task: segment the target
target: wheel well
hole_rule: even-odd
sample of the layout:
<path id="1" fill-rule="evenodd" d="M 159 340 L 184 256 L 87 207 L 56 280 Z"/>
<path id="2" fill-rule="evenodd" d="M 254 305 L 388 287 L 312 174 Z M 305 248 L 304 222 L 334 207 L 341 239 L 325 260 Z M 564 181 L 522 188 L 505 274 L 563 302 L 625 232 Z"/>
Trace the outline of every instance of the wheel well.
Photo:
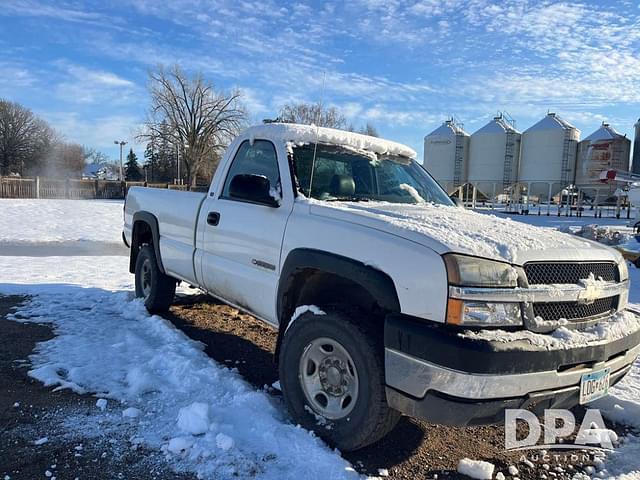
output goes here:
<path id="1" fill-rule="evenodd" d="M 325 272 L 313 269 L 307 269 L 300 272 L 295 278 L 292 283 L 297 286 L 292 295 L 288 308 L 283 309 L 283 319 L 289 319 L 298 305 L 316 305 L 320 307 L 334 305 L 342 305 L 359 308 L 371 312 L 381 312 L 382 309 L 373 296 L 366 288 L 352 280 L 337 274 Z"/>
<path id="2" fill-rule="evenodd" d="M 146 244 L 153 245 L 153 233 L 150 225 L 145 221 L 139 220 L 134 222 L 132 232 L 132 236 L 130 254 L 130 265 L 129 267 L 130 273 L 135 273 L 135 267 L 138 255 L 141 247 Z"/>
<path id="3" fill-rule="evenodd" d="M 287 292 L 283 299 L 282 308 L 280 314 L 279 332 L 275 358 L 277 362 L 281 342 L 285 331 L 297 307 L 301 305 L 314 305 L 321 308 L 336 307 L 359 312 L 366 312 L 366 315 L 354 315 L 354 318 L 366 319 L 367 327 L 373 331 L 382 333 L 384 326 L 384 317 L 391 311 L 385 306 L 364 286 L 353 280 L 335 273 L 331 273 L 312 268 L 305 268 L 298 271 L 289 279 Z"/>

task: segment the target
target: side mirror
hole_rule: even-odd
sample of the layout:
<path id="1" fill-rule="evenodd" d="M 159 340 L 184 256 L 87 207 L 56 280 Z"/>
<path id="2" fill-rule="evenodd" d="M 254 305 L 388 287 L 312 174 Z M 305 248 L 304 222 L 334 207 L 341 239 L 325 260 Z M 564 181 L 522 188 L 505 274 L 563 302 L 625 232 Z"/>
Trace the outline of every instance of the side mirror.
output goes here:
<path id="1" fill-rule="evenodd" d="M 457 207 L 461 208 L 465 208 L 465 206 L 464 204 L 458 197 L 454 196 L 450 196 L 450 198 L 455 205 Z"/>
<path id="2" fill-rule="evenodd" d="M 265 176 L 249 174 L 241 174 L 233 177 L 229 187 L 229 197 L 247 202 L 254 203 L 276 208 L 281 204 L 277 199 L 272 196 L 270 192 L 271 188 L 269 180 Z"/>

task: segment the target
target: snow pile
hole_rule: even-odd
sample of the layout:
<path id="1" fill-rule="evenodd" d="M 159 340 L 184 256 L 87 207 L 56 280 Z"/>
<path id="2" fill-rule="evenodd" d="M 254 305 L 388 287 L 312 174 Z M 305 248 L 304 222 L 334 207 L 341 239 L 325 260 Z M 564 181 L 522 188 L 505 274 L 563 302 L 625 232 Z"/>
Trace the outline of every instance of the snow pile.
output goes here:
<path id="1" fill-rule="evenodd" d="M 417 155 L 414 150 L 402 144 L 374 137 L 352 132 L 310 125 L 272 123 L 270 124 L 260 125 L 249 128 L 245 133 L 249 135 L 249 139 L 264 138 L 297 144 L 321 143 L 346 146 L 379 154 L 398 155 L 415 159 Z"/>
<path id="2" fill-rule="evenodd" d="M 458 472 L 471 478 L 481 480 L 490 480 L 492 479 L 495 466 L 489 462 L 467 459 L 469 458 L 464 458 L 459 461 L 457 469 Z"/>
<path id="3" fill-rule="evenodd" d="M 59 200 L 25 199 L 0 199 L 0 225 L 11 227 L 0 229 L 0 245 L 5 242 L 10 243 L 29 243 L 86 241 L 115 243 L 121 246 L 122 242 L 121 236 L 123 221 L 123 204 L 121 200 L 116 201 L 102 200 Z"/>
<path id="4" fill-rule="evenodd" d="M 618 245 L 633 239 L 633 235 L 619 231 L 617 228 L 609 226 L 599 226 L 595 224 L 585 225 L 578 228 L 568 228 L 564 230 L 568 233 L 571 233 L 580 237 L 592 240 L 608 245 Z"/>
<path id="5" fill-rule="evenodd" d="M 108 430 L 130 432 L 133 446 L 142 445 L 163 453 L 176 470 L 199 473 L 205 478 L 240 478 L 253 477 L 271 479 L 307 477 L 320 479 L 358 477 L 350 465 L 312 434 L 290 423 L 280 400 L 252 388 L 235 372 L 219 365 L 202 352 L 202 344 L 191 340 L 162 318 L 148 315 L 140 301 L 132 299 L 133 277 L 128 271 L 128 258 L 124 256 L 12 257 L 0 255 L 0 294 L 32 294 L 34 298 L 15 312 L 14 320 L 51 324 L 57 337 L 39 344 L 31 357 L 32 369 L 29 374 L 49 386 L 97 394 L 96 407 L 79 421 L 70 419 L 69 430 L 83 436 L 105 435 Z M 92 237 L 80 220 L 69 221 L 56 213 L 54 219 L 42 215 L 53 215 L 43 201 L 41 209 L 33 208 L 27 221 L 34 225 L 46 225 L 47 239 L 65 241 Z M 119 242 L 121 227 L 121 205 L 113 204 L 118 212 L 118 222 L 108 220 L 110 214 L 104 211 L 95 214 L 98 223 L 111 223 Z M 18 228 L 1 232 L 10 240 L 28 240 L 32 235 Z M 67 202 L 87 212 L 102 202 Z M 104 242 L 112 233 L 95 231 L 94 240 Z M 7 212 L 0 207 L 0 217 L 7 219 Z M 72 216 L 71 208 L 66 211 L 67 217 Z M 48 440 L 36 439 L 40 445 Z M 181 293 L 194 292 L 180 288 Z"/>
<path id="6" fill-rule="evenodd" d="M 640 466 L 638 460 L 640 457 L 640 437 L 631 436 L 623 437 L 624 442 L 618 446 L 611 452 L 607 454 L 606 463 L 599 465 L 599 472 L 592 478 L 606 478 L 618 480 L 636 480 L 640 478 Z"/>
<path id="7" fill-rule="evenodd" d="M 609 419 L 618 423 L 628 425 L 640 431 L 640 359 L 635 362 L 634 366 L 621 382 L 615 385 L 610 392 L 609 396 L 599 399 L 592 404 L 594 407 L 600 409 L 603 415 Z"/>
<path id="8" fill-rule="evenodd" d="M 148 314 L 139 300 L 132 300 L 129 292 L 111 292 L 100 289 L 66 286 L 66 293 L 42 293 L 15 313 L 16 320 L 51 324 L 57 334 L 54 339 L 39 344 L 31 358 L 33 367 L 29 374 L 46 385 L 67 388 L 79 393 L 92 392 L 121 404 L 123 418 L 133 430 L 132 434 L 149 448 L 163 450 L 178 471 L 191 471 L 208 478 L 247 477 L 256 474 L 262 478 L 274 478 L 310 476 L 314 478 L 347 478 L 357 476 L 347 462 L 331 451 L 314 435 L 289 423 L 281 405 L 266 394 L 253 389 L 237 374 L 213 361 L 202 352 L 203 345 L 191 340 L 165 320 Z M 88 425 L 77 425 L 80 433 Z M 87 416 L 86 423 L 92 423 L 92 418 Z"/>
<path id="9" fill-rule="evenodd" d="M 572 348 L 590 345 L 601 342 L 616 340 L 640 329 L 640 316 L 630 311 L 624 310 L 609 318 L 580 331 L 561 326 L 551 333 L 541 334 L 526 330 L 518 331 L 507 331 L 499 329 L 493 330 L 466 331 L 458 335 L 464 338 L 504 342 L 512 342 L 525 341 L 533 345 L 551 350 Z"/>
<path id="10" fill-rule="evenodd" d="M 141 410 L 138 409 L 133 407 L 130 407 L 123 410 L 122 415 L 124 418 L 128 418 L 132 419 L 137 418 L 142 414 Z"/>
<path id="11" fill-rule="evenodd" d="M 300 199 L 309 203 L 313 212 L 333 216 L 337 213 L 350 214 L 348 219 L 400 235 L 403 231 L 420 235 L 422 241 L 433 239 L 440 244 L 443 251 L 449 249 L 462 253 L 466 253 L 489 258 L 495 258 L 513 263 L 518 263 L 518 253 L 535 250 L 543 250 L 551 248 L 580 249 L 601 248 L 597 245 L 553 229 L 535 227 L 516 221 L 487 214 L 483 214 L 450 206 L 427 204 L 399 204 L 384 202 L 325 202 L 314 200 Z"/>
<path id="12" fill-rule="evenodd" d="M 207 432 L 211 422 L 209 416 L 209 405 L 201 402 L 195 402 L 190 405 L 179 410 L 177 424 L 180 429 L 185 433 L 193 435 L 201 435 Z"/>

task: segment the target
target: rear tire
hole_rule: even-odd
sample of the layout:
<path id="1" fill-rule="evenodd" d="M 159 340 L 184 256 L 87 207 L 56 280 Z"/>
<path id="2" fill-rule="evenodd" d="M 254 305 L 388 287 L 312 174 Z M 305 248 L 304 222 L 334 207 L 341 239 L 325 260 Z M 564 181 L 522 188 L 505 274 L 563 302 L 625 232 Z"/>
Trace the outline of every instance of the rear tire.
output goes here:
<path id="1" fill-rule="evenodd" d="M 144 299 L 145 306 L 150 313 L 159 313 L 166 312 L 172 304 L 175 294 L 176 284 L 176 280 L 164 274 L 159 270 L 153 246 L 145 245 L 140 250 L 137 257 L 135 269 L 135 291 L 136 297 Z"/>
<path id="2" fill-rule="evenodd" d="M 299 317 L 288 329 L 283 339 L 279 357 L 279 376 L 285 402 L 295 422 L 315 432 L 330 444 L 344 451 L 353 451 L 378 441 L 394 428 L 401 415 L 387 405 L 385 388 L 383 348 L 382 341 L 370 333 L 360 324 L 341 311 L 334 310 L 318 316 L 308 312 Z"/>

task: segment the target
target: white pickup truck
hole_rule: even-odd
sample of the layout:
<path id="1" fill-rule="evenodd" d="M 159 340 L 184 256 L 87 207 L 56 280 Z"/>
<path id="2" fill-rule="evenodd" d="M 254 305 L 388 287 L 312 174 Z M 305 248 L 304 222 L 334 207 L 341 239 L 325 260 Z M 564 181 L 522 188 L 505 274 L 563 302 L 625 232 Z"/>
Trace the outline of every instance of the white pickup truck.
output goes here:
<path id="1" fill-rule="evenodd" d="M 294 421 L 314 430 L 332 444 L 344 450 L 355 450 L 378 440 L 393 428 L 402 413 L 439 423 L 469 425 L 501 422 L 505 408 L 543 409 L 569 407 L 598 398 L 627 373 L 640 352 L 640 317 L 629 309 L 627 264 L 615 250 L 577 237 L 459 208 L 415 160 L 415 152 L 400 144 L 344 131 L 289 124 L 270 124 L 250 128 L 232 142 L 219 166 L 207 194 L 132 187 L 125 202 L 123 241 L 130 246 L 130 271 L 135 274 L 136 293 L 153 313 L 170 308 L 178 281 L 187 282 L 279 329 L 276 357 L 283 395 Z"/>

